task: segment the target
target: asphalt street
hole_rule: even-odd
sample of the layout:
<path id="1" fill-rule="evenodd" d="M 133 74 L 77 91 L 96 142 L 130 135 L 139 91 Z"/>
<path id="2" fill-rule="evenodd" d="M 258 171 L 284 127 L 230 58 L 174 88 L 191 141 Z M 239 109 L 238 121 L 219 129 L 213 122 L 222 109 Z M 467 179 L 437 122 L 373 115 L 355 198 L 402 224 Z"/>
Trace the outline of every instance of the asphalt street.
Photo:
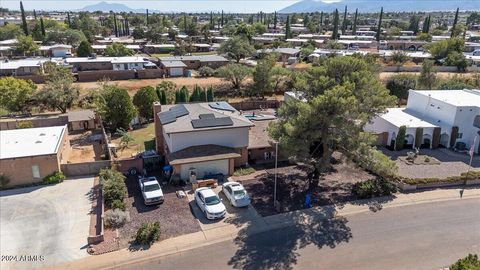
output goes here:
<path id="1" fill-rule="evenodd" d="M 450 201 L 426 203 L 407 206 L 388 208 L 375 212 L 361 213 L 329 220 L 318 220 L 311 226 L 298 225 L 253 235 L 242 234 L 233 241 L 226 241 L 213 245 L 174 254 L 120 267 L 115 269 L 255 269 L 391 269 L 400 269 L 437 270 L 447 266 L 470 253 L 480 254 L 480 198 Z"/>

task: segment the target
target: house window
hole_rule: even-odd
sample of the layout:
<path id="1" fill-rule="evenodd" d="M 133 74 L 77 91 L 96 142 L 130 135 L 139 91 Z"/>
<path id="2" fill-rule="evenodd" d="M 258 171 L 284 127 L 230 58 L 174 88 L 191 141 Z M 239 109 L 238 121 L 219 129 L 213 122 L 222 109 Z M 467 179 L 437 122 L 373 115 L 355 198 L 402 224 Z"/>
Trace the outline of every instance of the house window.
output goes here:
<path id="1" fill-rule="evenodd" d="M 39 167 L 38 165 L 33 165 L 32 168 L 32 172 L 33 178 L 38 178 L 36 179 L 40 178 L 40 174 Z"/>
<path id="2" fill-rule="evenodd" d="M 462 139 L 463 135 L 463 133 L 458 133 L 457 139 Z"/>
<path id="3" fill-rule="evenodd" d="M 479 128 L 480 128 L 480 115 L 477 115 L 474 119 L 474 121 L 473 126 Z"/>

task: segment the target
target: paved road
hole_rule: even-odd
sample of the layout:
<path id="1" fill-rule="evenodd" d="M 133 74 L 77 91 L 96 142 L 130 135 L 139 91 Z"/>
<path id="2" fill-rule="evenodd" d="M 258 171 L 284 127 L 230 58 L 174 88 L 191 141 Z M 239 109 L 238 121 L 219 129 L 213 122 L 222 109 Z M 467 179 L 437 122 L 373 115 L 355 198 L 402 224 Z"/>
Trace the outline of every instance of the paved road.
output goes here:
<path id="1" fill-rule="evenodd" d="M 316 226 L 307 227 L 299 225 L 255 235 L 240 237 L 234 241 L 229 241 L 151 260 L 115 269 L 233 269 L 377 269 L 439 269 L 448 265 L 469 253 L 480 253 L 480 199 L 469 199 L 421 204 L 401 207 L 387 208 L 377 212 L 362 213 L 332 220 L 315 222 Z"/>
<path id="2" fill-rule="evenodd" d="M 89 193 L 93 185 L 93 177 L 68 180 L 56 185 L 30 187 L 8 190 L 0 192 L 0 251 L 2 258 L 0 269 L 4 270 L 11 269 L 31 269 L 62 262 L 70 261 L 88 256 L 85 249 L 89 232 L 91 203 L 89 199 Z M 20 255 L 43 256 L 39 261 L 8 261 L 2 256 L 22 256 Z"/>

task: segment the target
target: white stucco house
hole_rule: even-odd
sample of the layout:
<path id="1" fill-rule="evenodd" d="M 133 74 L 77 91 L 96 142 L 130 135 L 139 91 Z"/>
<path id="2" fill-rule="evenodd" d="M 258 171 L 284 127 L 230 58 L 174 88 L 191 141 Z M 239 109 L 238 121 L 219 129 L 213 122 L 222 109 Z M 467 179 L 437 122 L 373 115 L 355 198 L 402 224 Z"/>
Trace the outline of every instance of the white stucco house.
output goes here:
<path id="1" fill-rule="evenodd" d="M 475 137 L 478 137 L 474 146 L 474 152 L 480 153 L 480 90 L 428 90 L 422 91 L 410 90 L 406 108 L 391 108 L 384 114 L 374 119 L 370 123 L 365 126 L 365 130 L 371 132 L 383 135 L 382 144 L 393 146 L 400 127 L 405 125 L 406 129 L 405 143 L 407 147 L 415 147 L 416 144 L 426 148 L 435 148 L 439 147 L 452 148 L 459 150 L 467 150 L 471 147 Z M 422 140 L 416 143 L 415 140 Z"/>
<path id="2" fill-rule="evenodd" d="M 232 175 L 235 167 L 246 165 L 248 161 L 249 130 L 254 124 L 226 102 L 208 102 L 204 103 L 191 103 L 172 105 L 162 105 L 153 103 L 156 139 L 156 149 L 158 153 L 165 156 L 166 162 L 173 167 L 173 173 L 178 174 L 182 180 L 188 180 L 193 172 L 199 180 L 208 174 L 215 174 Z"/>

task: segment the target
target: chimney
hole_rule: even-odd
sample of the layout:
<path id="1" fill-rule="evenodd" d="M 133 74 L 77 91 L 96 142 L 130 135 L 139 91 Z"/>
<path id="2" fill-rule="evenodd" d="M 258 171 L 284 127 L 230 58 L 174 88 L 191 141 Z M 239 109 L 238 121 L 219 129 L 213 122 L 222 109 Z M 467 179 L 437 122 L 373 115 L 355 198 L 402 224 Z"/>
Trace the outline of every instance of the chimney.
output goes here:
<path id="1" fill-rule="evenodd" d="M 161 110 L 161 106 L 160 102 L 154 102 L 153 105 L 153 113 L 155 128 L 155 137 L 156 149 L 157 153 L 161 155 L 165 154 L 164 140 L 163 135 L 162 125 L 159 118 L 157 114 L 162 111 Z"/>

